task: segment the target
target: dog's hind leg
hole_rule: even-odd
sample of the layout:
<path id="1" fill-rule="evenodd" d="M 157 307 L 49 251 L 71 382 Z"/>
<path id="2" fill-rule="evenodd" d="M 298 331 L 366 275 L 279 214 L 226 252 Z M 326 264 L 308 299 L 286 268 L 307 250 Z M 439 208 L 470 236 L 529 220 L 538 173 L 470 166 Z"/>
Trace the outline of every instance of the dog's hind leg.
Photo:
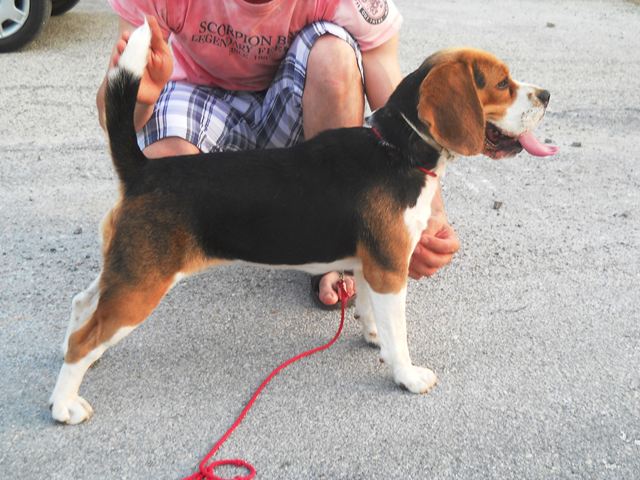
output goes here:
<path id="1" fill-rule="evenodd" d="M 134 284 L 114 281 L 102 274 L 99 284 L 95 309 L 86 322 L 69 335 L 65 359 L 49 402 L 51 406 L 52 416 L 57 421 L 70 424 L 77 424 L 89 418 L 94 413 L 88 402 L 78 395 L 81 382 L 87 370 L 105 351 L 127 335 L 138 325 L 148 317 L 172 284 L 173 276 L 161 279 L 155 275 L 147 277 L 145 281 Z"/>
<path id="2" fill-rule="evenodd" d="M 66 356 L 69 339 L 72 333 L 79 329 L 91 316 L 95 311 L 98 303 L 99 293 L 99 284 L 102 272 L 100 273 L 89 286 L 89 287 L 75 296 L 72 301 L 72 306 L 70 318 L 62 347 L 63 356 Z M 106 256 L 106 251 L 110 244 L 113 232 L 114 219 L 118 211 L 120 201 L 104 216 L 100 228 L 102 239 L 103 256 Z"/>
<path id="3" fill-rule="evenodd" d="M 99 295 L 99 285 L 100 275 L 98 275 L 86 290 L 79 293 L 73 298 L 70 318 L 62 347 L 63 356 L 66 356 L 69 339 L 72 333 L 79 329 L 91 316 L 95 311 L 97 306 Z"/>

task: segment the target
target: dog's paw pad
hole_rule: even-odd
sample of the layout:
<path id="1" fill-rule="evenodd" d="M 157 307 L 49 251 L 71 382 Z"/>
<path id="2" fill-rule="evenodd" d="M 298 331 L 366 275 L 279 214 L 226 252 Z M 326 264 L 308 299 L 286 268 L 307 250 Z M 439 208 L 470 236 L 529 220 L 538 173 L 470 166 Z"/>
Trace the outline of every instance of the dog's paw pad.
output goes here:
<path id="1" fill-rule="evenodd" d="M 89 403 L 80 396 L 75 396 L 77 397 L 63 401 L 54 401 L 51 406 L 51 410 L 52 418 L 58 422 L 73 425 L 81 423 L 89 419 L 93 414 L 93 410 Z"/>
<path id="2" fill-rule="evenodd" d="M 398 368 L 394 373 L 394 380 L 400 387 L 410 392 L 420 394 L 427 393 L 437 384 L 437 378 L 434 372 L 427 368 L 412 366 Z"/>

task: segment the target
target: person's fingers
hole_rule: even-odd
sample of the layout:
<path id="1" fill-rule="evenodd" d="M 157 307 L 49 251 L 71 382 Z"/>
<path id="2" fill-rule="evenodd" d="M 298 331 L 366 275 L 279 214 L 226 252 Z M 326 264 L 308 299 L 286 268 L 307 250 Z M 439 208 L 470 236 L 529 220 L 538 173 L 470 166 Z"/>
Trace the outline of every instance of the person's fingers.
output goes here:
<path id="1" fill-rule="evenodd" d="M 409 276 L 415 279 L 419 279 L 425 276 L 432 276 L 441 268 L 450 263 L 454 254 L 459 250 L 460 246 L 459 240 L 454 230 L 447 224 L 435 221 L 429 223 L 432 228 L 431 233 L 428 229 L 424 231 L 412 255 L 409 267 Z"/>
<path id="2" fill-rule="evenodd" d="M 121 55 L 126 47 L 127 43 L 129 39 L 130 35 L 128 31 L 124 31 L 115 46 L 113 55 L 112 55 L 110 63 L 110 67 L 114 68 L 117 64 Z"/>
<path id="3" fill-rule="evenodd" d="M 164 58 L 162 53 L 158 53 L 150 49 L 149 54 L 149 59 L 148 61 L 151 68 L 156 69 L 162 69 L 164 66 Z"/>
<path id="4" fill-rule="evenodd" d="M 456 234 L 454 229 L 450 226 L 446 226 L 434 234 L 435 237 L 443 239 L 455 237 L 457 238 L 457 234 Z"/>
<path id="5" fill-rule="evenodd" d="M 429 268 L 426 267 L 422 268 L 409 268 L 409 276 L 414 279 L 419 280 L 426 276 L 426 277 L 430 277 L 437 273 L 438 269 L 436 268 Z"/>
<path id="6" fill-rule="evenodd" d="M 158 55 L 153 52 L 153 50 L 149 50 L 148 55 L 147 64 L 147 68 L 151 68 L 152 69 L 156 67 L 157 67 L 158 61 Z"/>
<path id="7" fill-rule="evenodd" d="M 345 283 L 345 287 L 349 296 L 353 296 L 356 292 L 356 286 L 354 277 L 350 275 L 345 275 L 344 278 Z"/>
<path id="8" fill-rule="evenodd" d="M 434 269 L 439 269 L 451 262 L 452 254 L 438 254 L 428 250 L 423 249 L 419 249 L 412 255 L 411 262 L 411 267 L 422 270 L 436 268 Z"/>
<path id="9" fill-rule="evenodd" d="M 453 254 L 457 252 L 459 248 L 459 242 L 456 237 L 440 238 L 436 236 L 430 236 L 425 242 L 421 241 L 420 243 L 421 247 L 437 254 L 444 255 L 449 255 Z"/>
<path id="10" fill-rule="evenodd" d="M 439 222 L 429 221 L 426 228 L 422 233 L 424 235 L 433 236 L 437 234 L 442 228 L 442 224 Z"/>
<path id="11" fill-rule="evenodd" d="M 168 49 L 167 43 L 164 40 L 163 36 L 162 31 L 156 18 L 152 16 L 148 16 L 147 18 L 151 31 L 151 49 L 155 51 L 164 51 Z"/>
<path id="12" fill-rule="evenodd" d="M 116 45 L 116 50 L 118 58 L 124 51 L 126 47 L 127 43 L 127 41 L 123 39 L 120 39 Z"/>

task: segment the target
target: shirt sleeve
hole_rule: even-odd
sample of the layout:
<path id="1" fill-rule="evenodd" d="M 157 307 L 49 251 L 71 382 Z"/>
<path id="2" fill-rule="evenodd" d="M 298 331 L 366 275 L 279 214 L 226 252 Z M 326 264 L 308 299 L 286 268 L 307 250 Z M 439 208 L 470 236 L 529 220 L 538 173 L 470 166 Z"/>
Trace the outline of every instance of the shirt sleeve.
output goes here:
<path id="1" fill-rule="evenodd" d="M 124 20 L 136 26 L 141 25 L 144 21 L 144 16 L 149 15 L 154 16 L 157 20 L 165 38 L 168 38 L 171 33 L 179 33 L 183 28 L 185 19 L 186 7 L 185 2 L 181 1 L 161 0 L 107 0 L 114 11 Z M 167 8 L 170 3 L 171 9 Z"/>
<path id="2" fill-rule="evenodd" d="M 370 50 L 383 44 L 396 34 L 399 30 L 403 20 L 393 0 L 340 0 L 335 10 L 332 21 L 346 29 L 357 41 L 362 51 Z"/>

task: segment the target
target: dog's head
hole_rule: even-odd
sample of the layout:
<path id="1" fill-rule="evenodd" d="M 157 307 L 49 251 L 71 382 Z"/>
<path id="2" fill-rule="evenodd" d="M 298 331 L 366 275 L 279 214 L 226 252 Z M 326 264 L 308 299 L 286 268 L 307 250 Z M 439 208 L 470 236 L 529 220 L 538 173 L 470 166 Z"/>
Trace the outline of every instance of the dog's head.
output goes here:
<path id="1" fill-rule="evenodd" d="M 557 151 L 557 147 L 541 144 L 532 133 L 543 117 L 550 98 L 548 91 L 536 86 L 518 82 L 511 78 L 508 67 L 492 54 L 478 50 L 465 48 L 441 51 L 428 58 L 418 70 L 409 76 L 405 88 L 412 90 L 414 99 L 417 91 L 417 110 L 414 117 L 419 123 L 416 127 L 426 130 L 436 142 L 451 152 L 467 156 L 481 153 L 495 159 L 514 156 L 524 148 L 530 153 L 538 156 L 551 155 Z M 402 84 L 398 91 L 402 97 Z"/>

